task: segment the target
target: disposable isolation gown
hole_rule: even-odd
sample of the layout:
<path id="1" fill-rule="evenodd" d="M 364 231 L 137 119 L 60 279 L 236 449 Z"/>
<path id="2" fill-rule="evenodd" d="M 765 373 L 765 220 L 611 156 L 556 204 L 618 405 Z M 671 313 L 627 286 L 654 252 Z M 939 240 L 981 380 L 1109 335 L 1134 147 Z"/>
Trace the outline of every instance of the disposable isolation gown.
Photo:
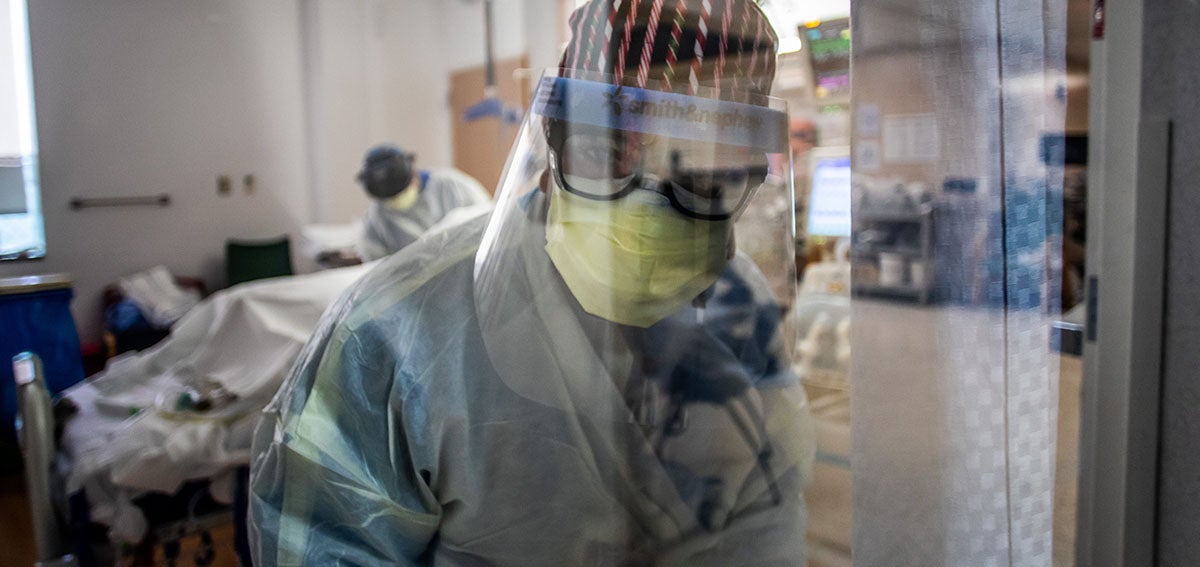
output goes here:
<path id="1" fill-rule="evenodd" d="M 703 565 L 801 564 L 803 556 L 803 487 L 813 452 L 803 391 L 778 354 L 780 314 L 767 286 L 745 255 L 737 257 L 710 291 L 704 309 L 689 307 L 647 329 L 619 328 L 583 312 L 555 271 L 545 251 L 543 197 L 535 190 L 521 197 L 520 213 L 531 218 L 503 246 L 513 249 L 495 286 L 472 273 L 486 219 L 428 237 L 392 256 L 358 283 L 331 309 L 256 432 L 251 501 L 251 531 L 256 564 L 453 565 Z M 693 381 L 659 389 L 673 378 L 657 375 L 644 353 L 654 353 L 665 367 L 685 368 Z M 721 373 L 733 367 L 754 375 L 748 389 L 734 397 L 740 385 Z M 673 331 L 703 319 L 703 331 L 682 342 Z M 743 411 L 759 416 L 753 432 L 739 431 Z M 665 399 L 671 395 L 691 401 L 681 417 Z"/>
<path id="2" fill-rule="evenodd" d="M 363 234 L 359 246 L 359 252 L 364 261 L 372 261 L 394 253 L 418 239 L 423 233 L 454 209 L 489 202 L 491 197 L 477 181 L 457 170 L 447 168 L 420 171 L 420 194 L 416 203 L 408 209 L 400 210 L 390 207 L 381 201 L 373 201 L 364 218 Z"/>

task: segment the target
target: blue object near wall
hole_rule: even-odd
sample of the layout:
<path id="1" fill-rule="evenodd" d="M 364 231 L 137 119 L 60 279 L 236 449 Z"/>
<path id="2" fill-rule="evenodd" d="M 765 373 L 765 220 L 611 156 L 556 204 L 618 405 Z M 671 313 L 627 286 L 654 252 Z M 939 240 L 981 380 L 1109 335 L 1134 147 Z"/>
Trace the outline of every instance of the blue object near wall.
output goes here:
<path id="1" fill-rule="evenodd" d="M 14 424 L 16 416 L 15 384 L 11 360 L 16 354 L 26 351 L 34 352 L 42 359 L 47 385 L 53 395 L 83 380 L 84 374 L 79 338 L 70 308 L 73 291 L 63 283 L 52 289 L 41 283 L 27 286 L 34 291 L 21 293 L 21 286 L 5 286 L 0 293 L 0 387 L 0 452 L 6 453 L 15 446 Z"/>

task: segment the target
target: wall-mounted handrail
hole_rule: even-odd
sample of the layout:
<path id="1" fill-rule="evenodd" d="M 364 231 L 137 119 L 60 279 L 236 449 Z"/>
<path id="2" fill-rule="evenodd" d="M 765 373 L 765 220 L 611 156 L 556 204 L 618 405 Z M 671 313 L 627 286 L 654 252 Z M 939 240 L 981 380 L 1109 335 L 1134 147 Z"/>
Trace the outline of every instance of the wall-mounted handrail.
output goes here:
<path id="1" fill-rule="evenodd" d="M 155 196 L 128 197 L 86 198 L 73 198 L 70 202 L 70 206 L 72 210 L 78 210 L 88 208 L 117 207 L 151 206 L 156 207 L 168 207 L 171 203 L 171 196 L 165 193 Z"/>

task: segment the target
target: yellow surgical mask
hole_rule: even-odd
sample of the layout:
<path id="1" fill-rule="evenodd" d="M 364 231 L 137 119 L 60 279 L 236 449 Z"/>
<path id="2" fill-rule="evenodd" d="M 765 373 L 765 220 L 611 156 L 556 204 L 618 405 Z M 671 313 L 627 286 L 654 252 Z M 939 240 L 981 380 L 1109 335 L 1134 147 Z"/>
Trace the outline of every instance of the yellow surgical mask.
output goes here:
<path id="1" fill-rule="evenodd" d="M 417 203 L 420 193 L 420 186 L 415 182 L 398 194 L 394 196 L 384 200 L 384 204 L 389 208 L 400 211 L 404 211 L 410 209 Z"/>
<path id="2" fill-rule="evenodd" d="M 555 187 L 551 191 L 546 230 L 546 251 L 575 298 L 588 313 L 621 324 L 640 327 L 648 327 L 683 307 L 711 285 L 729 261 L 730 221 L 706 221 L 687 218 L 672 208 L 666 197 L 652 191 L 638 190 L 616 201 L 600 201 L 584 198 Z"/>

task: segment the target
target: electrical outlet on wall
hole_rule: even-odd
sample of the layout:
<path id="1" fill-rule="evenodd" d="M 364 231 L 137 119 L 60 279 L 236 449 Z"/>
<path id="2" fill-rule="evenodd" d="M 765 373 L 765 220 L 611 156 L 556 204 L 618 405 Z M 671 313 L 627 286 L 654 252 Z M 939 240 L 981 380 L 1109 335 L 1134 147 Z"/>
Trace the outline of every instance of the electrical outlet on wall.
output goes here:
<path id="1" fill-rule="evenodd" d="M 226 174 L 220 174 L 217 178 L 217 191 L 219 196 L 227 196 L 231 194 L 232 190 L 232 181 L 230 176 Z"/>

